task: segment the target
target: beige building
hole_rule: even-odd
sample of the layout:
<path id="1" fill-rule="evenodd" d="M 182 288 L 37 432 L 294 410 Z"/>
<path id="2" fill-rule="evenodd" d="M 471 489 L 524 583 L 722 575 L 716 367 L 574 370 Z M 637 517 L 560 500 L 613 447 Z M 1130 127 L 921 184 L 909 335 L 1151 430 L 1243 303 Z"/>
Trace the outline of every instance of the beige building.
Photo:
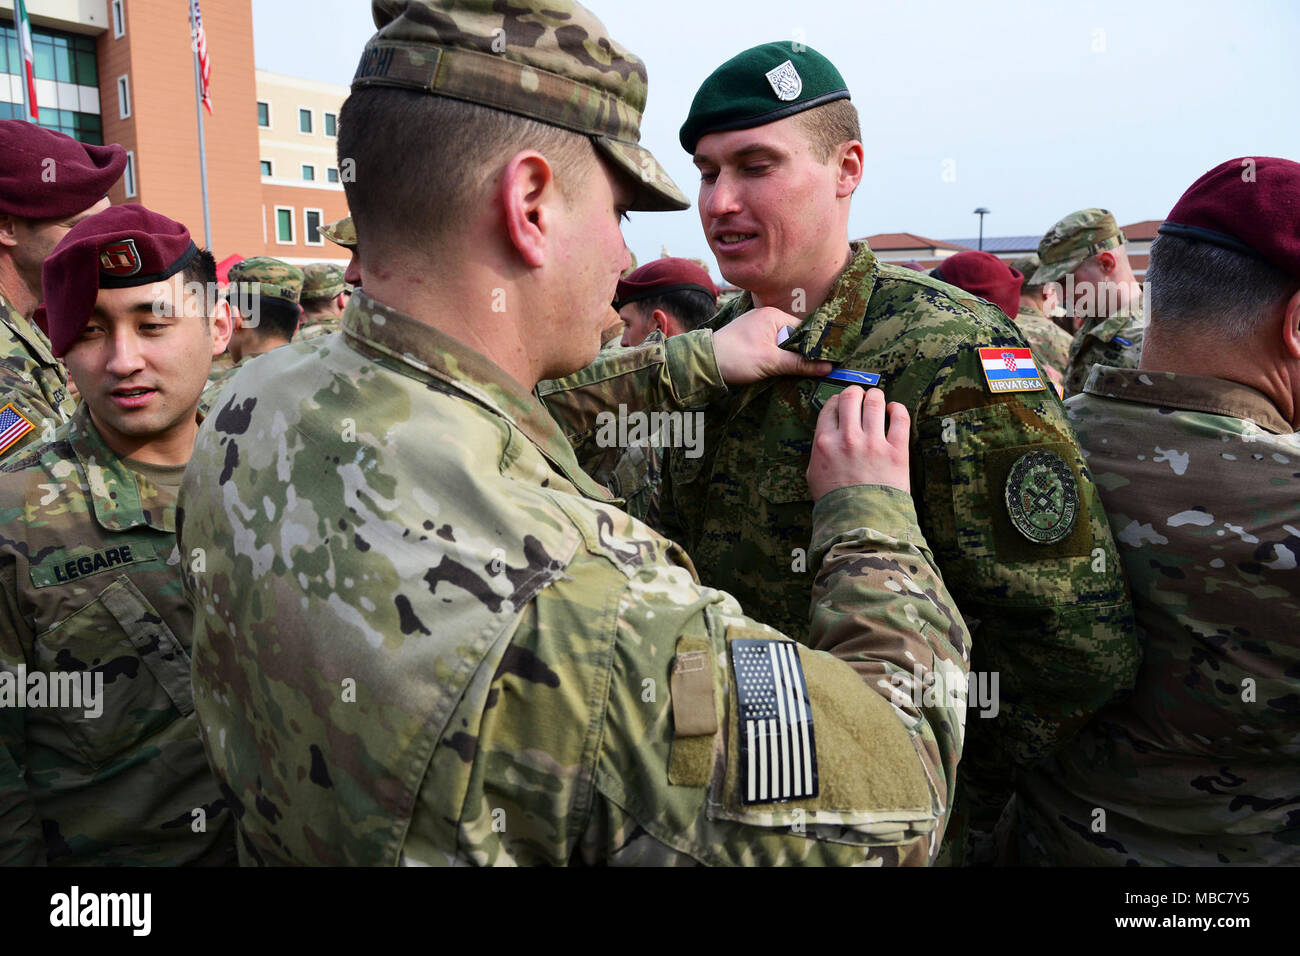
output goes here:
<path id="1" fill-rule="evenodd" d="M 340 168 L 336 153 L 338 113 L 349 92 L 348 87 L 256 70 L 258 142 L 262 192 L 262 224 L 266 254 L 297 264 L 319 261 L 348 262 L 344 252 L 318 235 L 318 226 L 348 215 L 342 182 L 349 170 Z"/>

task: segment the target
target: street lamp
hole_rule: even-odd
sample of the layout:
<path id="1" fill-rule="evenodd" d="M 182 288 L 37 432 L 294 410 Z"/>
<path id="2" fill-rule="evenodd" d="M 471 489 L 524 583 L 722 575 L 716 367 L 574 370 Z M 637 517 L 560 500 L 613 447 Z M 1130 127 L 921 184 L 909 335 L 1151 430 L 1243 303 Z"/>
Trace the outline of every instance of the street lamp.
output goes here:
<path id="1" fill-rule="evenodd" d="M 986 207 L 979 207 L 974 210 L 974 214 L 979 215 L 979 230 L 978 249 L 982 251 L 983 227 L 983 217 L 991 212 Z"/>

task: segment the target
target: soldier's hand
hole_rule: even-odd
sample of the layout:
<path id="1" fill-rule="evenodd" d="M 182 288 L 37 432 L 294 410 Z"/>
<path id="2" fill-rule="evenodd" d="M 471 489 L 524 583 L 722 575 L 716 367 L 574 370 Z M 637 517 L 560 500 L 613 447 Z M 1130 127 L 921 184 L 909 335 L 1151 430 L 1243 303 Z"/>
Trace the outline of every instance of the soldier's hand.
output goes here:
<path id="1" fill-rule="evenodd" d="M 806 360 L 797 353 L 780 348 L 777 344 L 777 337 L 782 327 L 799 325 L 798 318 L 774 307 L 762 307 L 750 311 L 735 319 L 713 334 L 713 344 L 716 361 L 724 382 L 729 385 L 744 385 L 769 377 L 788 375 L 823 376 L 833 370 L 830 362 Z"/>
<path id="2" fill-rule="evenodd" d="M 885 428 L 886 402 L 883 390 L 872 388 L 865 393 L 857 386 L 850 386 L 829 399 L 819 413 L 810 462 L 806 475 L 814 501 L 836 488 L 859 484 L 882 484 L 910 492 L 909 465 L 910 418 L 906 407 L 896 402 L 888 404 L 889 428 Z"/>

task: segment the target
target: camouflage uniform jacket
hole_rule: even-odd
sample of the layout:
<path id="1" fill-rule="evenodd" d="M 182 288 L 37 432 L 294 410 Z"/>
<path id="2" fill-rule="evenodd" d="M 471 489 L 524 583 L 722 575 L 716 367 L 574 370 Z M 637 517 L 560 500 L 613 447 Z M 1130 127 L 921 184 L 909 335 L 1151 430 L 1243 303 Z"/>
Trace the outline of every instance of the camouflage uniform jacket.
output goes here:
<path id="1" fill-rule="evenodd" d="M 338 315 L 328 315 L 318 319 L 313 317 L 309 320 L 304 312 L 303 320 L 294 337 L 294 341 L 304 340 L 322 335 L 330 334 L 339 331 L 340 319 Z"/>
<path id="2" fill-rule="evenodd" d="M 1017 326 L 1025 337 L 1038 364 L 1056 384 L 1063 383 L 1072 344 L 1072 337 L 1054 321 L 1031 307 L 1021 306 L 1015 320 Z"/>
<path id="3" fill-rule="evenodd" d="M 1139 366 L 1146 323 L 1141 307 L 1137 306 L 1131 311 L 1121 312 L 1103 319 L 1089 318 L 1075 335 L 1070 350 L 1064 386 L 1065 397 L 1069 398 L 1081 391 L 1093 365 L 1099 364 L 1111 367 L 1134 368 Z"/>
<path id="4" fill-rule="evenodd" d="M 43 435 L 47 438 L 52 430 L 68 420 L 78 405 L 67 390 L 65 374 L 60 363 L 52 354 L 48 341 L 42 332 L 13 308 L 4 297 L 0 295 L 0 410 L 11 404 L 15 413 L 28 421 L 32 427 L 22 436 L 0 451 L 0 462 L 14 459 L 20 451 L 40 443 Z M 49 431 L 44 427 L 47 419 L 52 423 Z"/>
<path id="5" fill-rule="evenodd" d="M 235 862 L 234 829 L 204 756 L 191 694 L 189 644 L 192 616 L 183 593 L 175 533 L 175 496 L 138 475 L 104 444 L 83 405 L 50 442 L 7 464 L 0 475 L 0 673 L 53 685 L 89 674 L 94 687 L 102 678 L 101 714 L 82 706 L 34 706 L 0 694 L 0 863 L 70 863 L 78 865 L 134 865 Z"/>
<path id="6" fill-rule="evenodd" d="M 1102 367 L 1094 370 L 1082 393 L 1067 404 L 1110 516 L 1131 585 L 1144 655 L 1133 696 L 1105 709 L 1049 761 L 1028 774 L 1019 790 L 1020 858 L 1025 862 L 1080 865 L 1119 864 L 1208 865 L 1235 863 L 1300 864 L 1300 585 L 1296 569 L 1300 554 L 1300 439 L 1265 394 L 1232 381 L 1187 375 Z"/>
<path id="7" fill-rule="evenodd" d="M 203 428 L 181 493 L 181 549 L 205 548 L 207 569 L 186 579 L 196 610 L 194 691 L 210 758 L 240 817 L 242 859 L 254 863 L 411 864 L 925 863 L 935 850 L 946 812 L 964 713 L 966 634 L 915 526 L 909 497 L 898 491 L 862 485 L 827 494 L 816 514 L 813 638 L 851 664 L 800 647 L 820 769 L 820 795 L 781 802 L 742 804 L 732 641 L 754 637 L 795 654 L 796 645 L 746 617 L 731 596 L 699 585 L 684 552 L 614 506 L 577 464 L 570 445 L 535 398 L 493 363 L 449 336 L 358 293 L 347 306 L 340 335 L 278 349 L 261 361 L 267 374 L 239 373 Z M 949 700 L 912 702 L 912 662 L 949 675 L 960 692 Z"/>
<path id="8" fill-rule="evenodd" d="M 990 795 L 979 797 L 990 827 L 1008 792 L 1011 759 L 1024 764 L 1042 756 L 1133 680 L 1138 660 L 1131 609 L 1106 518 L 1058 396 L 1047 389 L 996 394 L 985 381 L 978 348 L 1026 346 L 1002 310 L 928 277 L 881 262 L 861 243 L 825 303 L 801 323 L 784 346 L 844 368 L 877 374 L 888 398 L 905 404 L 913 417 L 912 485 L 922 528 L 975 640 L 972 668 L 999 674 L 1000 709 L 995 719 L 972 722 L 962 782 L 977 772 Z M 806 637 L 807 589 L 804 556 L 812 531 L 812 502 L 805 478 L 818 407 L 842 382 L 786 377 L 742 387 L 708 408 L 703 456 L 692 460 L 670 448 L 662 493 L 664 532 L 686 548 L 705 582 L 733 592 L 748 612 L 799 639 Z M 1067 464 L 1078 503 L 1073 531 L 1056 543 L 1035 544 L 1011 523 L 1004 493 L 1014 463 L 1032 451 L 1049 452 Z M 591 453 L 593 411 L 636 398 L 638 386 L 592 371 L 599 386 L 546 396 L 547 405 L 576 444 L 581 461 Z M 727 304 L 710 325 L 717 329 L 753 306 L 748 292 Z"/>

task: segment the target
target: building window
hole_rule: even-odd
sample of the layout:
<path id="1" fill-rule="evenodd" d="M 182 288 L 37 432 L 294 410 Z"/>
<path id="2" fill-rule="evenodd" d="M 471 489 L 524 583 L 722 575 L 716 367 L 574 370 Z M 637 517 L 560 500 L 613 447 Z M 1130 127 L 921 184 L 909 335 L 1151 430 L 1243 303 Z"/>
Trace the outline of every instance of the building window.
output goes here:
<path id="1" fill-rule="evenodd" d="M 327 137 L 334 137 L 337 135 L 337 119 L 336 114 L 328 112 L 324 112 L 324 132 Z"/>
<path id="2" fill-rule="evenodd" d="M 127 75 L 122 75 L 117 80 L 117 92 L 119 103 L 119 118 L 126 119 L 131 116 L 131 111 L 129 85 L 129 79 Z"/>
<path id="3" fill-rule="evenodd" d="M 312 125 L 312 113 L 310 109 L 299 108 L 299 124 L 300 132 L 309 134 L 313 132 Z"/>
<path id="4" fill-rule="evenodd" d="M 124 170 L 124 186 L 126 198 L 135 198 L 137 195 L 137 189 L 135 155 L 133 151 L 127 151 L 127 163 Z"/>
<path id="5" fill-rule="evenodd" d="M 113 0 L 111 5 L 112 11 L 113 32 L 114 38 L 120 38 L 125 35 L 124 4 L 123 0 Z"/>
<path id="6" fill-rule="evenodd" d="M 323 246 L 324 240 L 319 233 L 322 216 L 322 211 L 318 209 L 304 209 L 304 218 L 305 244 Z"/>
<path id="7" fill-rule="evenodd" d="M 290 245 L 294 244 L 294 210 L 290 207 L 275 206 L 277 243 Z"/>
<path id="8" fill-rule="evenodd" d="M 337 168 L 327 168 L 327 179 L 329 183 L 339 183 L 339 172 Z"/>
<path id="9" fill-rule="evenodd" d="M 270 128 L 271 124 L 270 115 L 270 106 L 268 102 L 257 101 L 258 119 L 258 126 L 264 128 Z"/>
<path id="10" fill-rule="evenodd" d="M 261 176 L 270 178 L 273 174 L 273 170 L 272 161 L 266 160 L 261 160 L 260 162 L 261 172 Z"/>
<path id="11" fill-rule="evenodd" d="M 311 164 L 302 164 L 301 169 L 301 176 L 304 181 L 315 181 L 315 166 Z"/>

